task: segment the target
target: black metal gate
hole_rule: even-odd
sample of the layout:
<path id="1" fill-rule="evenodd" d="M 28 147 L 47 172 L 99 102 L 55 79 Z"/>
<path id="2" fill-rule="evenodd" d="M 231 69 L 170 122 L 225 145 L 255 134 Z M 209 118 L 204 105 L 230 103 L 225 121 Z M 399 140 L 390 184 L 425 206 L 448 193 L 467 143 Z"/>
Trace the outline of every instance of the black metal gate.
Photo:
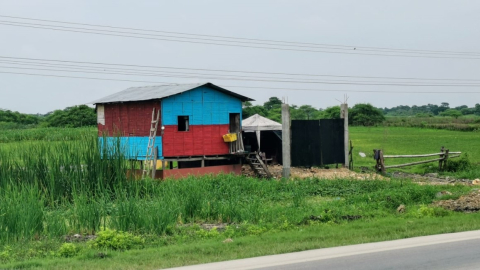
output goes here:
<path id="1" fill-rule="evenodd" d="M 292 134 L 291 155 L 292 166 L 304 166 L 308 167 L 313 166 L 322 166 L 328 164 L 344 163 L 345 159 L 344 146 L 344 119 L 323 119 L 321 120 L 292 120 L 291 127 Z"/>

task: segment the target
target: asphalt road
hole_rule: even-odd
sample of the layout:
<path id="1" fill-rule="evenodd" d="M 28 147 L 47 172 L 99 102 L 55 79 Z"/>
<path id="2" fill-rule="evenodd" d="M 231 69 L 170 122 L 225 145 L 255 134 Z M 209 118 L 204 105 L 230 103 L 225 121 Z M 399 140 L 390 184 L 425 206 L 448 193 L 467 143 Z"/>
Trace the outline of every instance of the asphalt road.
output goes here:
<path id="1" fill-rule="evenodd" d="M 448 270 L 467 269 L 480 269 L 480 240 L 476 239 L 474 240 L 467 240 L 458 242 L 439 244 L 425 246 L 380 252 L 342 257 L 337 258 L 299 263 L 277 266 L 258 268 L 264 270 L 290 270 L 294 269 L 303 270 L 326 269 L 351 270 L 385 270 L 389 269 L 393 270 L 422 269 Z"/>
<path id="2" fill-rule="evenodd" d="M 341 270 L 345 269 L 354 270 L 392 270 L 415 269 L 455 270 L 480 269 L 480 230 L 467 232 L 418 237 L 391 241 L 330 248 L 268 256 L 222 262 L 183 267 L 174 269 L 189 270 L 243 269 L 282 270 L 300 270 L 323 269 Z"/>

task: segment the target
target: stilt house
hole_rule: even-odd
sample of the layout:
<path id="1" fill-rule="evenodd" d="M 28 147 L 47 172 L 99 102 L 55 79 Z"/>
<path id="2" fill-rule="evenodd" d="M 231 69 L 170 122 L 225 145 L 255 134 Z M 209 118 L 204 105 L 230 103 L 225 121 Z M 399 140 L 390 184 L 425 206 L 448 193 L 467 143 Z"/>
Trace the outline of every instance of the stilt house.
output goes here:
<path id="1" fill-rule="evenodd" d="M 101 140 L 119 140 L 125 156 L 129 159 L 136 160 L 145 160 L 151 128 L 153 108 L 160 113 L 160 122 L 155 137 L 156 158 L 164 165 L 162 170 L 156 176 L 160 178 L 171 177 L 180 177 L 190 174 L 220 173 L 241 172 L 240 159 L 234 155 L 243 151 L 238 141 L 230 142 L 225 142 L 223 136 L 232 133 L 237 134 L 241 132 L 242 101 L 252 101 L 252 99 L 230 91 L 210 83 L 202 84 L 185 84 L 136 87 L 130 88 L 95 101 L 98 119 L 98 134 Z"/>

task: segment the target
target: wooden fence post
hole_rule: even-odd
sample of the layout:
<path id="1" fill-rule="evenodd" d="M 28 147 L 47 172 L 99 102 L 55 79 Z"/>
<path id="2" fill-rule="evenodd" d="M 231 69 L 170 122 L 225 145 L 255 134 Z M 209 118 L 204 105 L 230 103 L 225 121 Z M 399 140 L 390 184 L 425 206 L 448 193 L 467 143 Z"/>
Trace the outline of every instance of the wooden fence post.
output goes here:
<path id="1" fill-rule="evenodd" d="M 439 171 L 443 170 L 442 169 L 444 154 L 443 155 L 444 151 L 444 146 L 442 146 L 440 150 L 442 154 L 440 154 L 440 159 L 442 160 L 439 160 Z"/>
<path id="2" fill-rule="evenodd" d="M 446 170 L 447 169 L 447 165 L 449 156 L 449 149 L 446 149 L 445 154 L 443 161 L 444 162 L 443 165 L 443 170 Z"/>
<path id="3" fill-rule="evenodd" d="M 351 170 L 355 169 L 353 167 L 353 147 L 351 139 L 350 141 L 349 144 L 350 142 L 349 158 L 349 169 Z"/>

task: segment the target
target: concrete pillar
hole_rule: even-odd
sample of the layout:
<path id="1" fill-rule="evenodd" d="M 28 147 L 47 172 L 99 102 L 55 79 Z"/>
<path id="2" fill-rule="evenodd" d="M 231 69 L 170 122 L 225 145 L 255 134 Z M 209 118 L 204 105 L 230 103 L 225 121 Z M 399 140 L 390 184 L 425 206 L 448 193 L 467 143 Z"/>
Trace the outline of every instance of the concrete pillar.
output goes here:
<path id="1" fill-rule="evenodd" d="M 349 140 L 348 111 L 348 104 L 344 103 L 345 104 L 341 104 L 341 118 L 344 119 L 344 144 L 345 160 L 344 164 L 345 168 L 349 168 Z"/>
<path id="2" fill-rule="evenodd" d="M 290 118 L 290 114 L 289 105 L 287 104 L 282 104 L 282 156 L 283 166 L 282 175 L 285 179 L 290 177 L 291 157 L 291 141 Z"/>

